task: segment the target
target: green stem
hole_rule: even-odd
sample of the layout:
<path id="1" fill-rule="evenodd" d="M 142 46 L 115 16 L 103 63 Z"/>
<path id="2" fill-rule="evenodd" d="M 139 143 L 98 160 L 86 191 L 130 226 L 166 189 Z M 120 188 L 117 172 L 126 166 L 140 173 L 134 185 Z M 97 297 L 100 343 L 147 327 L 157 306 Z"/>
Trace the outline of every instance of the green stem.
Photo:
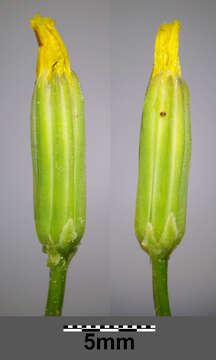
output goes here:
<path id="1" fill-rule="evenodd" d="M 168 259 L 166 258 L 155 257 L 151 259 L 152 261 L 152 271 L 153 289 L 154 303 L 156 316 L 171 316 L 168 294 L 167 279 L 168 263 Z"/>
<path id="2" fill-rule="evenodd" d="M 64 297 L 65 287 L 66 277 L 68 266 L 64 265 L 60 262 L 58 265 L 50 267 L 50 275 L 49 286 L 47 302 L 45 316 L 61 316 Z"/>

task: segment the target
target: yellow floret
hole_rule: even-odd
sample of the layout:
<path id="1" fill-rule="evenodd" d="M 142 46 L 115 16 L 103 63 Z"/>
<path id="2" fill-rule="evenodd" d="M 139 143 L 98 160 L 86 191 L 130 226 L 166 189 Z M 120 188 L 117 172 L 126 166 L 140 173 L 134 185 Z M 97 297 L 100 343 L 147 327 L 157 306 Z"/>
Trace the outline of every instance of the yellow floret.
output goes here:
<path id="1" fill-rule="evenodd" d="M 71 81 L 71 77 L 70 64 L 67 50 L 60 36 L 55 27 L 55 21 L 50 18 L 46 17 L 41 17 L 41 14 L 35 14 L 34 18 L 30 19 L 31 26 L 35 33 L 38 43 L 38 56 L 37 63 L 36 78 L 38 78 L 42 73 L 47 72 L 48 81 L 54 73 L 60 76 L 66 74 Z"/>
<path id="2" fill-rule="evenodd" d="M 156 36 L 155 44 L 154 63 L 152 74 L 150 78 L 154 78 L 158 73 L 165 71 L 171 71 L 175 75 L 181 76 L 181 68 L 179 59 L 178 55 L 179 41 L 179 33 L 181 24 L 179 20 L 174 20 L 173 23 L 162 24 L 159 28 L 158 32 Z"/>

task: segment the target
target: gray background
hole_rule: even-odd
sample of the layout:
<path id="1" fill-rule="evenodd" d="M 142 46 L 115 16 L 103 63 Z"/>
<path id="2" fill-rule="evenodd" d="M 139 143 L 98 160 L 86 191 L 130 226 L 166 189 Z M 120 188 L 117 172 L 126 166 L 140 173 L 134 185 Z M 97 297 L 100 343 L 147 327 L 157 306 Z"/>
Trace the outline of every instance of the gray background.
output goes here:
<path id="1" fill-rule="evenodd" d="M 214 354 L 215 350 L 215 318 L 198 317 L 194 318 L 188 317 L 164 318 L 124 317 L 124 323 L 129 324 L 156 324 L 156 332 L 144 333 L 99 333 L 95 334 L 94 338 L 108 338 L 112 337 L 116 343 L 117 338 L 130 337 L 134 339 L 135 346 L 134 350 L 123 350 L 121 345 L 121 350 L 110 350 L 110 345 L 106 351 L 101 345 L 101 350 L 88 350 L 84 348 L 86 333 L 63 333 L 62 329 L 65 324 L 120 324 L 123 322 L 121 317 L 65 317 L 58 318 L 28 317 L 0 317 L 0 335 L 4 340 L 1 344 L 1 354 L 6 356 L 2 358 L 12 359 L 19 355 L 21 359 L 29 359 L 33 360 L 51 358 L 52 360 L 61 359 L 63 353 L 65 358 L 74 358 L 91 360 L 104 359 L 102 360 L 119 359 L 129 360 L 146 359 L 150 360 L 161 359 L 174 360 L 191 359 L 202 360 L 206 358 L 206 354 Z"/>
<path id="2" fill-rule="evenodd" d="M 216 149 L 215 95 L 216 91 L 215 74 L 216 2 L 196 0 L 109 0 L 57 0 L 12 0 L 0 1 L 1 50 L 0 65 L 0 94 L 1 116 L 0 149 L 1 174 L 0 181 L 0 287 L 0 315 L 43 315 L 47 295 L 48 273 L 46 266 L 46 255 L 42 254 L 34 229 L 32 191 L 32 176 L 29 127 L 30 102 L 35 76 L 37 45 L 28 21 L 36 12 L 53 17 L 68 49 L 72 67 L 80 78 L 86 105 L 87 161 L 87 180 L 88 200 L 86 232 L 79 250 L 71 265 L 67 285 L 64 308 L 64 315 L 153 315 L 151 268 L 148 256 L 140 248 L 133 231 L 137 178 L 139 133 L 144 95 L 152 68 L 155 35 L 160 24 L 178 18 L 183 22 L 180 37 L 180 56 L 183 77 L 190 87 L 193 143 L 188 202 L 188 219 L 186 235 L 171 257 L 169 267 L 169 286 L 171 306 L 174 315 L 216 315 L 216 283 L 215 270 L 216 249 L 215 240 L 216 174 L 214 160 Z"/>
<path id="3" fill-rule="evenodd" d="M 0 154 L 1 171 L 0 182 L 0 230 L 0 315 L 43 315 L 46 301 L 48 281 L 48 269 L 46 265 L 46 256 L 41 251 L 41 247 L 35 233 L 33 215 L 32 182 L 32 169 L 30 147 L 30 105 L 35 75 L 37 52 L 37 43 L 33 32 L 29 26 L 29 18 L 39 11 L 42 16 L 50 16 L 56 20 L 56 25 L 68 49 L 72 68 L 77 72 L 82 86 L 85 102 L 87 145 L 87 186 L 88 198 L 86 231 L 79 250 L 72 262 L 68 276 L 64 307 L 64 315 L 101 315 L 108 314 L 110 308 L 109 269 L 109 259 L 107 255 L 109 250 L 108 231 L 108 206 L 110 126 L 109 87 L 109 40 L 108 33 L 109 3 L 101 0 L 81 0 L 77 1 L 55 0 L 5 0 L 0 3 L 1 54 L 0 59 L 0 77 L 1 81 L 0 92 L 1 115 Z"/>
<path id="4" fill-rule="evenodd" d="M 158 26 L 162 23 L 180 19 L 182 26 L 180 34 L 180 57 L 183 77 L 189 86 L 191 95 L 192 143 L 192 157 L 189 186 L 187 226 L 185 237 L 172 255 L 169 264 L 169 288 L 171 307 L 173 315 L 216 315 L 216 167 L 215 163 L 216 145 L 216 123 L 215 119 L 216 89 L 215 63 L 216 53 L 215 41 L 216 37 L 216 2 L 207 0 L 149 0 L 116 0 L 112 2 L 111 13 L 112 24 L 111 29 L 111 172 L 112 179 L 111 186 L 112 213 L 111 220 L 111 314 L 116 315 L 153 315 L 153 308 L 151 278 L 151 267 L 148 256 L 142 251 L 134 234 L 134 221 L 138 163 L 138 149 L 142 107 L 146 89 L 153 65 L 153 47 Z"/>

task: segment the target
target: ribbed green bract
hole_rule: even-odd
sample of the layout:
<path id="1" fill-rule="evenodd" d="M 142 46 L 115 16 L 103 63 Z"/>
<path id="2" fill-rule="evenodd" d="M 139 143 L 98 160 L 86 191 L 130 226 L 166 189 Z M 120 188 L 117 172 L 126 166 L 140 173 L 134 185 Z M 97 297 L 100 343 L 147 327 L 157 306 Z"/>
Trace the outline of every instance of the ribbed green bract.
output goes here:
<path id="1" fill-rule="evenodd" d="M 180 77 L 172 75 L 171 72 L 158 74 L 150 81 L 145 98 L 143 110 L 140 138 L 139 159 L 139 168 L 135 224 L 135 232 L 142 248 L 152 257 L 156 256 L 167 257 L 180 241 L 184 235 L 185 229 L 188 177 L 191 153 L 191 141 L 190 118 L 189 92 L 186 84 Z"/>
<path id="2" fill-rule="evenodd" d="M 49 82 L 46 75 L 38 77 L 36 82 L 33 94 L 31 110 L 31 135 L 33 170 L 34 198 L 34 208 L 36 229 L 38 237 L 43 247 L 44 252 L 48 253 L 48 266 L 56 265 L 62 259 L 70 259 L 75 252 L 84 232 L 86 217 L 86 185 L 85 162 L 85 138 L 84 115 L 84 102 L 80 87 L 79 81 L 75 73 L 72 71 L 72 83 L 64 76 L 60 77 L 55 74 Z"/>

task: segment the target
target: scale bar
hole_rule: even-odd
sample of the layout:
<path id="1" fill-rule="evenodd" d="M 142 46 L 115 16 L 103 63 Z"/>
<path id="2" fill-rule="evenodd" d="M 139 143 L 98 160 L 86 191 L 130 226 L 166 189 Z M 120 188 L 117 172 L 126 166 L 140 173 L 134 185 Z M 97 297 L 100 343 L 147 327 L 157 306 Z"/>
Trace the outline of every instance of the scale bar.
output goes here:
<path id="1" fill-rule="evenodd" d="M 156 325 L 65 325 L 63 328 L 63 332 L 110 332 L 108 333 L 115 332 L 156 332 Z"/>

